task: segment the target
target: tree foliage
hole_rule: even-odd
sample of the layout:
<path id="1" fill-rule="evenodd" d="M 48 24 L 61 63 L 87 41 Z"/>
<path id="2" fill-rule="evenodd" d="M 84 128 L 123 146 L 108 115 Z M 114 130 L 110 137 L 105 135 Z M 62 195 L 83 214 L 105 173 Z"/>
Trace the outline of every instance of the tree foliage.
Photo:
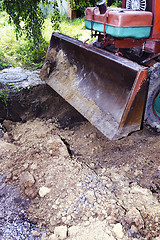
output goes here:
<path id="1" fill-rule="evenodd" d="M 58 8 L 58 5 L 56 0 L 52 1 L 48 0 L 1 0 L 1 4 L 3 8 L 9 15 L 9 21 L 10 23 L 14 23 L 16 31 L 16 37 L 20 36 L 24 33 L 26 34 L 26 38 L 32 40 L 33 40 L 34 44 L 37 45 L 41 42 L 42 38 L 42 33 L 43 25 L 45 18 L 42 8 L 41 9 L 40 4 L 47 5 L 52 5 L 53 8 L 52 23 L 54 23 L 54 27 L 57 28 L 59 27 L 60 15 Z"/>
<path id="2" fill-rule="evenodd" d="M 99 1 L 97 0 L 69 0 L 71 8 L 71 9 L 75 10 L 79 10 L 83 12 L 84 12 L 87 7 L 95 7 L 97 2 Z M 114 0 L 113 3 L 113 5 L 117 7 L 121 7 L 122 5 L 122 0 Z"/>
<path id="3" fill-rule="evenodd" d="M 69 0 L 71 8 L 71 9 L 75 10 L 79 10 L 83 12 L 84 12 L 87 7 L 92 7 L 96 6 L 97 0 Z"/>
<path id="4" fill-rule="evenodd" d="M 122 0 L 114 0 L 113 5 L 117 7 L 122 7 Z"/>

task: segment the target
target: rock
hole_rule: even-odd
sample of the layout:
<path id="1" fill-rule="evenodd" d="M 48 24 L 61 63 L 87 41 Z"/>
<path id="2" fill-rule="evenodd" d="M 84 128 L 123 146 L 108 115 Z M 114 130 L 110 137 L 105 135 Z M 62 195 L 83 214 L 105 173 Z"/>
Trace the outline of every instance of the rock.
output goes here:
<path id="1" fill-rule="evenodd" d="M 95 198 L 94 191 L 88 190 L 87 192 L 87 196 L 86 196 L 88 201 L 92 204 L 95 202 Z"/>
<path id="2" fill-rule="evenodd" d="M 115 226 L 113 228 L 113 232 L 115 233 L 116 237 L 122 239 L 124 235 L 122 227 L 123 226 L 119 223 L 115 224 Z"/>
<path id="3" fill-rule="evenodd" d="M 12 151 L 12 152 L 16 151 L 16 146 L 14 144 L 5 142 L 3 139 L 0 139 L 0 154 L 1 154 L 8 151 Z"/>
<path id="4" fill-rule="evenodd" d="M 132 237 L 137 235 L 138 231 L 137 227 L 134 225 L 132 225 L 130 229 L 128 231 L 128 237 L 132 238 Z"/>
<path id="5" fill-rule="evenodd" d="M 41 240 L 47 240 L 47 234 L 46 233 L 42 233 L 42 235 Z"/>
<path id="6" fill-rule="evenodd" d="M 6 176 L 6 172 L 5 174 L 0 175 L 0 184 L 4 182 L 6 179 L 8 175 L 8 173 Z"/>
<path id="7" fill-rule="evenodd" d="M 4 128 L 5 127 L 8 132 L 10 132 L 12 129 L 13 125 L 15 125 L 15 123 L 9 120 L 4 120 L 3 123 Z"/>
<path id="8" fill-rule="evenodd" d="M 35 182 L 35 180 L 33 176 L 30 172 L 26 171 L 25 172 L 20 179 L 20 183 L 21 187 L 25 187 L 24 188 L 33 186 Z"/>
<path id="9" fill-rule="evenodd" d="M 59 227 L 55 227 L 54 233 L 56 237 L 60 240 L 62 240 L 66 239 L 67 235 L 67 226 L 57 226 Z"/>
<path id="10" fill-rule="evenodd" d="M 134 224 L 140 229 L 144 227 L 144 222 L 142 217 L 139 211 L 134 207 L 132 208 L 126 213 L 125 220 L 127 223 L 131 225 L 132 224 Z"/>
<path id="11" fill-rule="evenodd" d="M 76 237 L 77 233 L 80 231 L 80 227 L 78 226 L 71 226 L 73 227 L 69 227 L 68 232 L 69 237 L 73 238 Z"/>
<path id="12" fill-rule="evenodd" d="M 1 208 L 0 211 L 0 220 L 3 219 L 4 219 L 5 215 L 5 214 Z"/>
<path id="13" fill-rule="evenodd" d="M 0 122 L 0 138 L 2 138 L 4 136 L 5 130 Z"/>
<path id="14" fill-rule="evenodd" d="M 108 230 L 107 230 L 105 222 L 102 222 L 97 220 L 97 221 L 90 224 L 91 225 L 85 226 L 80 224 L 76 226 L 73 226 L 68 229 L 68 232 L 69 240 L 104 240 L 115 240 L 115 238 L 109 234 L 108 235 Z"/>
<path id="15" fill-rule="evenodd" d="M 26 170 L 28 168 L 29 164 L 27 163 L 23 165 L 24 170 Z"/>
<path id="16" fill-rule="evenodd" d="M 33 231 L 32 236 L 35 237 L 39 237 L 40 236 L 40 232 L 36 231 Z"/>
<path id="17" fill-rule="evenodd" d="M 93 162 L 92 161 L 89 165 L 90 168 L 93 169 L 95 168 L 95 163 Z"/>
<path id="18" fill-rule="evenodd" d="M 54 136 L 48 140 L 47 145 L 47 151 L 53 156 L 55 156 L 68 157 L 69 155 L 66 145 L 65 145 L 59 136 L 56 135 Z"/>
<path id="19" fill-rule="evenodd" d="M 39 193 L 40 197 L 43 197 L 48 194 L 51 190 L 50 188 L 44 186 L 40 188 Z"/>
<path id="20" fill-rule="evenodd" d="M 37 196 L 38 192 L 36 187 L 32 186 L 33 187 L 27 187 L 24 192 L 26 196 L 30 198 L 31 199 L 33 199 Z"/>
<path id="21" fill-rule="evenodd" d="M 133 226 L 132 224 L 131 229 L 134 233 L 137 233 L 138 231 L 137 227 L 134 225 Z"/>
<path id="22" fill-rule="evenodd" d="M 30 167 L 32 170 L 36 170 L 37 168 L 37 164 L 33 163 Z"/>
<path id="23" fill-rule="evenodd" d="M 83 224 L 84 227 L 86 227 L 90 225 L 92 223 L 89 221 L 85 221 Z"/>
<path id="24" fill-rule="evenodd" d="M 52 218 L 51 216 L 50 223 L 52 226 L 56 225 L 56 216 L 53 216 Z"/>
<path id="25" fill-rule="evenodd" d="M 51 234 L 48 239 L 49 240 L 58 240 L 55 234 Z"/>

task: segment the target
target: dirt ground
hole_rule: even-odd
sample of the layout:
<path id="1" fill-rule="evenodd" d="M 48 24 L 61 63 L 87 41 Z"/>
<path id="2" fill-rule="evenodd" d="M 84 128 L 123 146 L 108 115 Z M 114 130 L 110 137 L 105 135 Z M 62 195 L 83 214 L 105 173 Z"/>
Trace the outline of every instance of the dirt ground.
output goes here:
<path id="1" fill-rule="evenodd" d="M 30 199 L 30 206 L 27 213 L 28 217 L 41 228 L 45 228 L 46 232 L 43 234 L 42 239 L 94 240 L 117 239 L 160 239 L 160 160 L 159 156 L 160 152 L 160 134 L 153 131 L 146 126 L 143 126 L 143 130 L 133 133 L 129 136 L 117 141 L 110 141 L 105 137 L 76 111 L 51 89 L 45 85 L 41 85 L 24 91 L 23 93 L 9 100 L 7 109 L 1 110 L 1 121 L 6 131 L 4 135 L 0 140 L 0 174 L 7 173 L 6 183 L 19 185 L 23 195 Z"/>

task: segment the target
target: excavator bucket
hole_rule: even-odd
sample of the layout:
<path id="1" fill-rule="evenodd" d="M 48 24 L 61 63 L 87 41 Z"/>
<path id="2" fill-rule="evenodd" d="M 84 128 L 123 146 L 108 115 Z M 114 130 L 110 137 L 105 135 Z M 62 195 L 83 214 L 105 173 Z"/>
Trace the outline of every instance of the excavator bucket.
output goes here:
<path id="1" fill-rule="evenodd" d="M 99 49 L 93 46 L 85 45 L 80 41 L 58 33 L 53 33 L 52 35 L 45 62 L 41 70 L 40 78 L 43 80 L 77 110 L 109 139 L 114 140 L 122 138 L 132 132 L 140 129 L 142 121 L 146 97 L 148 85 L 146 80 L 148 71 L 146 68 L 124 58 L 115 55 L 102 49 Z"/>

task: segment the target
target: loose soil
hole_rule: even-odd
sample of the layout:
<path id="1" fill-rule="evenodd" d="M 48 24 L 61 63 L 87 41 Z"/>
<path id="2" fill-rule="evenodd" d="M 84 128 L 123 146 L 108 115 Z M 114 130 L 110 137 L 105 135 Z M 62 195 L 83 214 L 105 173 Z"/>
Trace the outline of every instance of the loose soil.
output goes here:
<path id="1" fill-rule="evenodd" d="M 21 188 L 22 195 L 30 199 L 30 206 L 27 212 L 27 217 L 39 226 L 46 229 L 46 234 L 42 235 L 42 239 L 71 239 L 78 240 L 95 239 L 99 240 L 112 239 L 160 239 L 160 180 L 159 176 L 160 170 L 160 160 L 159 156 L 160 152 L 160 135 L 144 125 L 142 130 L 131 134 L 129 136 L 117 141 L 110 141 L 93 126 L 48 86 L 43 84 L 29 89 L 25 89 L 18 93 L 8 100 L 7 109 L 3 108 L 0 115 L 1 121 L 6 131 L 4 135 L 0 140 L 0 174 L 7 173 L 6 184 L 15 184 Z M 1 110 L 4 103 L 0 102 Z"/>

